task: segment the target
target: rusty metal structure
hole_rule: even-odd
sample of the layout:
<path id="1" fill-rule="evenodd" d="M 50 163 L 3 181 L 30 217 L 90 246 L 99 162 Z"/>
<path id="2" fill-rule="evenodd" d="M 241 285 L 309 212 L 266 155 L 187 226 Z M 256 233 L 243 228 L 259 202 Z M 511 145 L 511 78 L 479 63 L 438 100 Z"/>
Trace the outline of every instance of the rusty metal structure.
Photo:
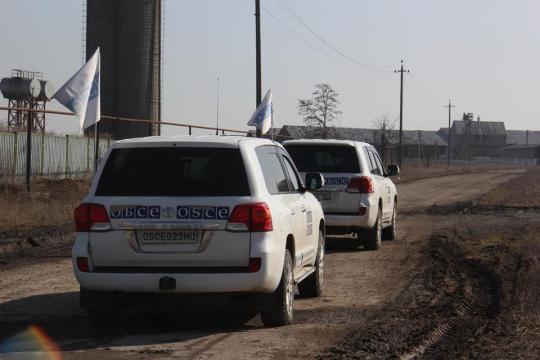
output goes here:
<path id="1" fill-rule="evenodd" d="M 51 82 L 44 80 L 41 72 L 30 71 L 19 69 L 12 69 L 10 78 L 3 78 L 0 84 L 0 89 L 3 95 L 8 101 L 8 131 L 27 131 L 28 117 L 32 116 L 32 130 L 36 132 L 45 132 L 46 118 L 46 104 L 52 97 L 54 93 L 54 88 Z M 34 112 L 24 111 L 27 109 L 39 110 Z"/>
<path id="2" fill-rule="evenodd" d="M 161 105 L 162 0 L 87 0 L 82 14 L 87 16 L 83 23 L 86 28 L 86 58 L 90 57 L 99 45 L 101 57 L 101 113 L 110 116 L 160 121 Z M 159 123 L 129 123 L 103 119 L 100 123 L 100 134 L 110 134 L 114 139 L 118 139 L 158 135 L 160 131 Z"/>

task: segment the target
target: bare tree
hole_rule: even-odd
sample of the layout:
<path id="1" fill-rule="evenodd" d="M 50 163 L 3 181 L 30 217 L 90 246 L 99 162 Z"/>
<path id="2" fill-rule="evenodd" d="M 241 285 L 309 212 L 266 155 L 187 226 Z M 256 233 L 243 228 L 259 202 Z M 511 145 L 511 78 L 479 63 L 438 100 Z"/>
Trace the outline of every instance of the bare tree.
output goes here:
<path id="1" fill-rule="evenodd" d="M 326 139 L 328 126 L 337 119 L 341 113 L 338 108 L 340 101 L 336 98 L 340 95 L 334 90 L 330 84 L 327 83 L 315 84 L 315 90 L 312 94 L 313 96 L 311 99 L 299 100 L 298 110 L 298 114 L 303 117 L 304 122 L 308 125 L 318 127 L 322 129 L 322 137 Z"/>
<path id="2" fill-rule="evenodd" d="M 392 119 L 388 113 L 385 113 L 378 116 L 373 120 L 372 124 L 376 130 L 375 136 L 379 139 L 380 143 L 380 153 L 382 157 L 383 162 L 385 162 L 386 149 L 387 149 L 389 144 L 394 140 L 392 135 L 394 130 L 397 119 L 395 118 Z"/>

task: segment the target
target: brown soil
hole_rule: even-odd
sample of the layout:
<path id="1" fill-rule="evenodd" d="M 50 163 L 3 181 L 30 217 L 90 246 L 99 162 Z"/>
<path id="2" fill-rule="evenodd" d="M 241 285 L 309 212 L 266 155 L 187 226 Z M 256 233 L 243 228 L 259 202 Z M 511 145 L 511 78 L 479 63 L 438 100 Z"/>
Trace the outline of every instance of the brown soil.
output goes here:
<path id="1" fill-rule="evenodd" d="M 29 229 L 41 226 L 62 225 L 72 222 L 72 212 L 86 195 L 90 183 L 90 179 L 65 179 L 55 180 L 43 179 L 32 183 L 32 192 L 26 192 L 24 185 L 6 183 L 0 184 L 0 229 L 5 230 L 14 230 Z"/>
<path id="2" fill-rule="evenodd" d="M 256 316 L 240 326 L 229 323 L 225 315 L 193 315 L 180 317 L 146 318 L 123 322 L 113 329 L 97 330 L 90 325 L 85 313 L 78 308 L 78 284 L 72 276 L 70 258 L 48 259 L 21 258 L 7 262 L 0 270 L 0 357 L 24 355 L 36 350 L 35 345 L 21 336 L 30 324 L 39 325 L 60 346 L 64 359 L 171 358 L 204 359 L 265 359 L 330 357 L 337 358 L 394 358 L 505 357 L 507 346 L 518 354 L 525 354 L 525 343 L 532 344 L 538 337 L 538 314 L 533 304 L 538 301 L 538 292 L 530 284 L 537 284 L 538 261 L 534 235 L 527 243 L 535 257 L 528 258 L 519 251 L 520 231 L 506 229 L 506 221 L 527 234 L 535 234 L 534 219 L 539 217 L 530 211 L 512 210 L 509 215 L 456 213 L 454 202 L 468 203 L 520 173 L 506 169 L 488 172 L 426 179 L 398 185 L 400 211 L 398 240 L 384 243 L 381 250 L 374 252 L 351 250 L 344 239 L 330 239 L 326 261 L 324 296 L 316 299 L 295 299 L 295 325 L 279 328 L 264 328 Z M 501 344 L 502 334 L 511 333 L 511 341 Z M 501 247 L 512 240 L 519 246 Z M 516 327 L 507 325 L 517 315 Z M 502 217 L 509 219 L 496 226 Z M 538 351 L 531 345 L 527 351 Z"/>

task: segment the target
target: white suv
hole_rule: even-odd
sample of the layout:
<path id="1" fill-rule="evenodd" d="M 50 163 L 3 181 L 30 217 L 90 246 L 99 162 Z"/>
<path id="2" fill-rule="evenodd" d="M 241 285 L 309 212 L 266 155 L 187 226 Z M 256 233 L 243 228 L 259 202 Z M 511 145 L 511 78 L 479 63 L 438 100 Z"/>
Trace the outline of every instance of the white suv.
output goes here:
<path id="1" fill-rule="evenodd" d="M 201 304 L 206 300 L 228 299 L 231 304 L 241 304 L 242 309 L 261 311 L 264 325 L 284 325 L 292 322 L 295 285 L 303 296 L 319 296 L 322 290 L 324 251 L 324 215 L 320 204 L 304 185 L 289 155 L 282 146 L 269 140 L 242 137 L 194 136 L 176 136 L 122 140 L 113 144 L 96 174 L 88 195 L 74 213 L 77 234 L 73 250 L 74 273 L 81 286 L 81 306 L 87 309 L 92 320 L 101 321 L 120 312 L 129 305 L 145 301 L 153 294 L 169 294 L 155 297 L 180 300 L 195 299 L 187 308 Z M 316 190 L 324 184 L 322 174 L 307 174 L 310 190 Z"/>
<path id="2" fill-rule="evenodd" d="M 327 234 L 342 235 L 355 233 L 366 249 L 371 250 L 379 249 L 382 239 L 394 240 L 396 233 L 397 198 L 396 187 L 388 177 L 399 174 L 399 168 L 395 165 L 389 165 L 388 172 L 384 170 L 381 159 L 374 147 L 366 143 L 341 140 L 292 140 L 284 142 L 284 146 L 291 155 L 301 173 L 314 172 L 321 172 L 326 180 L 323 188 L 315 194 L 321 202 L 324 210 L 327 225 L 326 230 Z"/>

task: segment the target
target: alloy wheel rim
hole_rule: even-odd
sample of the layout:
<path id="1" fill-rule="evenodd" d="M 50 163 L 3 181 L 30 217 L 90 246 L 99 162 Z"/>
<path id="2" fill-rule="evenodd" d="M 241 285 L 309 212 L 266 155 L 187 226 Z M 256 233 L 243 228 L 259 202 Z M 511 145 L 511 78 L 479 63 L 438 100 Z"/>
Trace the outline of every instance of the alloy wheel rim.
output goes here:
<path id="1" fill-rule="evenodd" d="M 286 306 L 287 312 L 291 317 L 292 311 L 294 294 L 293 289 L 293 287 L 292 272 L 289 272 L 289 276 L 287 277 L 286 284 Z"/>
<path id="2" fill-rule="evenodd" d="M 319 284 L 321 287 L 323 282 L 324 264 L 324 246 L 322 243 L 321 246 L 319 261 L 318 266 L 319 277 L 318 282 L 319 280 Z"/>
<path id="3" fill-rule="evenodd" d="M 397 233 L 397 230 L 396 225 L 397 227 L 396 220 L 396 209 L 394 208 L 393 216 L 392 221 L 392 228 L 394 237 L 395 237 Z"/>
<path id="4" fill-rule="evenodd" d="M 380 243 L 381 239 L 382 231 L 380 217 L 379 217 L 377 221 L 377 242 Z"/>

